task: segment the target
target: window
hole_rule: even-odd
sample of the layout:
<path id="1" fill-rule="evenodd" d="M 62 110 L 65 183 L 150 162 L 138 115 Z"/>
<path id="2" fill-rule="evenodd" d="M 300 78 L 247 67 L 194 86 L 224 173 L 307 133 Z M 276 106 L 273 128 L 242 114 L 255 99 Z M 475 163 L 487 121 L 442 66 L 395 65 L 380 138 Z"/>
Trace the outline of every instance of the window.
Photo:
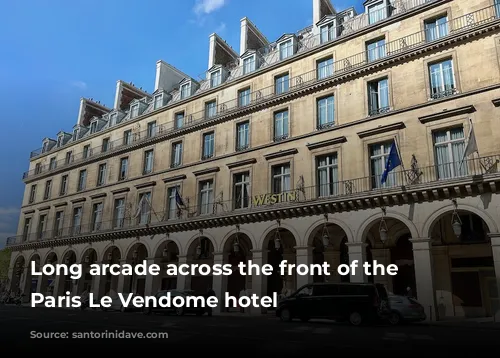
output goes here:
<path id="1" fill-rule="evenodd" d="M 336 195 L 338 194 L 338 164 L 337 155 L 336 153 L 327 155 L 317 157 L 316 161 L 317 179 L 317 191 L 319 197 L 324 197 Z"/>
<path id="2" fill-rule="evenodd" d="M 210 158 L 214 156 L 214 132 L 211 132 L 203 134 L 203 142 L 202 159 L 206 159 Z"/>
<path id="3" fill-rule="evenodd" d="M 465 138 L 463 128 L 460 127 L 451 129 L 434 132 L 435 157 L 437 173 L 439 179 L 447 179 L 467 175 L 468 170 L 467 161 L 462 162 L 465 149 Z"/>
<path id="4" fill-rule="evenodd" d="M 116 124 L 117 118 L 117 113 L 112 113 L 109 118 L 110 118 L 110 126 L 112 126 Z"/>
<path id="5" fill-rule="evenodd" d="M 49 170 L 53 170 L 56 169 L 57 165 L 56 158 L 54 157 L 50 159 Z"/>
<path id="6" fill-rule="evenodd" d="M 81 170 L 79 173 L 78 190 L 79 191 L 85 190 L 86 186 L 86 182 L 87 172 L 86 170 Z"/>
<path id="7" fill-rule="evenodd" d="M 81 225 L 82 211 L 82 207 L 78 207 L 73 209 L 72 228 L 72 234 L 75 235 L 79 235 L 80 233 Z"/>
<path id="8" fill-rule="evenodd" d="M 210 83 L 211 87 L 213 87 L 217 86 L 221 84 L 221 72 L 219 69 L 218 71 L 212 72 L 210 75 Z"/>
<path id="9" fill-rule="evenodd" d="M 28 238 L 30 231 L 31 218 L 25 218 L 23 230 L 23 242 L 28 240 Z"/>
<path id="10" fill-rule="evenodd" d="M 101 186 L 105 184 L 106 178 L 106 163 L 104 163 L 99 165 L 98 170 L 97 186 Z"/>
<path id="11" fill-rule="evenodd" d="M 92 214 L 92 229 L 93 231 L 97 231 L 101 229 L 102 217 L 103 203 L 95 203 L 94 205 L 93 203 Z"/>
<path id="12" fill-rule="evenodd" d="M 291 189 L 291 178 L 290 163 L 283 164 L 272 166 L 272 194 L 278 194 L 292 190 Z"/>
<path id="13" fill-rule="evenodd" d="M 63 233 L 63 227 L 64 213 L 63 211 L 60 211 L 56 212 L 54 224 L 54 233 L 55 238 L 61 237 Z"/>
<path id="14" fill-rule="evenodd" d="M 185 83 L 187 84 L 183 84 L 180 88 L 180 95 L 181 99 L 184 99 L 190 96 L 191 94 L 191 84 L 189 83 Z"/>
<path id="15" fill-rule="evenodd" d="M 245 150 L 249 148 L 249 123 L 250 122 L 246 121 L 244 122 L 238 123 L 236 127 L 236 151 L 240 151 Z"/>
<path id="16" fill-rule="evenodd" d="M 179 112 L 174 115 L 174 128 L 177 129 L 182 128 L 184 125 L 184 119 L 185 115 L 184 112 Z"/>
<path id="17" fill-rule="evenodd" d="M 68 181 L 68 175 L 63 175 L 61 178 L 60 194 L 61 196 L 66 194 L 67 193 Z"/>
<path id="18" fill-rule="evenodd" d="M 123 143 L 124 145 L 128 145 L 132 144 L 132 130 L 125 130 L 123 136 Z"/>
<path id="19" fill-rule="evenodd" d="M 369 24 L 373 24 L 374 23 L 382 20 L 386 18 L 387 16 L 387 12 L 386 7 L 383 1 L 381 2 L 368 7 L 368 14 Z"/>
<path id="20" fill-rule="evenodd" d="M 293 55 L 293 40 L 291 39 L 279 44 L 279 50 L 280 60 L 283 60 Z"/>
<path id="21" fill-rule="evenodd" d="M 44 196 L 44 200 L 46 200 L 50 198 L 51 192 L 51 186 L 52 182 L 51 180 L 47 180 L 45 186 Z"/>
<path id="22" fill-rule="evenodd" d="M 335 23 L 331 22 L 329 23 L 324 25 L 320 27 L 320 43 L 322 44 L 330 41 L 334 39 L 336 34 L 335 33 L 335 29 L 334 24 Z"/>
<path id="23" fill-rule="evenodd" d="M 335 123 L 334 119 L 334 97 L 332 94 L 331 96 L 325 97 L 317 100 L 317 129 L 319 130 L 332 127 Z"/>
<path id="24" fill-rule="evenodd" d="M 275 93 L 277 94 L 281 94 L 287 92 L 289 89 L 289 75 L 287 74 L 283 74 L 285 75 L 282 75 L 275 77 Z"/>
<path id="25" fill-rule="evenodd" d="M 152 172 L 153 168 L 153 164 L 154 152 L 153 150 L 149 150 L 144 152 L 144 159 L 143 170 L 143 174 L 147 174 Z"/>
<path id="26" fill-rule="evenodd" d="M 90 145 L 88 144 L 83 147 L 83 151 L 82 155 L 83 159 L 87 159 L 90 155 Z"/>
<path id="27" fill-rule="evenodd" d="M 73 158 L 72 153 L 72 151 L 68 151 L 67 153 L 66 151 L 65 160 L 65 164 L 67 164 L 71 163 Z"/>
<path id="28" fill-rule="evenodd" d="M 90 134 L 96 133 L 97 131 L 97 123 L 98 125 L 97 121 L 93 121 L 95 122 L 91 122 L 90 127 Z"/>
<path id="29" fill-rule="evenodd" d="M 288 128 L 289 128 L 288 119 L 288 110 L 283 110 L 285 111 L 281 111 L 274 113 L 274 141 L 280 141 L 285 139 L 289 137 L 289 133 Z"/>
<path id="30" fill-rule="evenodd" d="M 31 186 L 30 190 L 29 203 L 33 203 L 35 201 L 36 195 L 36 184 L 35 184 Z"/>
<path id="31" fill-rule="evenodd" d="M 217 112 L 217 107 L 215 99 L 214 101 L 207 102 L 205 105 L 205 116 L 206 118 L 210 118 L 216 116 Z"/>
<path id="32" fill-rule="evenodd" d="M 63 136 L 62 135 L 58 136 L 58 137 L 56 146 L 59 147 L 63 146 Z"/>
<path id="33" fill-rule="evenodd" d="M 177 205 L 177 201 L 176 198 L 177 192 L 180 192 L 180 186 L 174 186 L 169 188 L 168 187 L 167 194 L 168 192 L 167 201 L 167 218 L 171 220 L 171 219 L 175 219 L 179 217 L 180 211 Z"/>
<path id="34" fill-rule="evenodd" d="M 234 202 L 233 200 L 234 209 L 239 209 L 248 208 L 250 205 L 250 176 L 249 172 L 239 173 L 234 175 L 233 180 L 233 192 Z"/>
<path id="35" fill-rule="evenodd" d="M 174 168 L 180 166 L 182 163 L 182 142 L 177 142 L 172 144 L 172 150 L 171 167 Z"/>
<path id="36" fill-rule="evenodd" d="M 369 42 L 367 42 L 366 47 L 367 54 L 367 58 L 369 62 L 375 61 L 385 57 L 386 55 L 386 50 L 385 39 L 379 39 Z"/>
<path id="37" fill-rule="evenodd" d="M 78 139 L 79 129 L 74 129 L 73 132 L 72 140 L 75 141 Z"/>
<path id="38" fill-rule="evenodd" d="M 130 117 L 133 118 L 137 117 L 139 114 L 139 104 L 137 103 L 132 106 L 131 107 L 131 113 Z"/>
<path id="39" fill-rule="evenodd" d="M 243 73 L 244 75 L 252 72 L 256 70 L 256 66 L 255 55 L 248 57 L 243 60 Z"/>
<path id="40" fill-rule="evenodd" d="M 38 174 L 40 174 L 42 172 L 42 168 L 41 163 L 36 163 L 35 168 L 35 175 Z"/>
<path id="41" fill-rule="evenodd" d="M 127 178 L 128 172 L 128 157 L 126 157 L 120 159 L 120 168 L 118 180 L 123 180 Z"/>
<path id="42" fill-rule="evenodd" d="M 199 210 L 201 215 L 208 214 L 212 213 L 213 211 L 212 205 L 214 200 L 213 189 L 213 180 L 208 180 L 200 182 L 199 197 L 200 195 L 199 206 L 200 206 Z"/>
<path id="43" fill-rule="evenodd" d="M 250 104 L 251 95 L 250 88 L 246 88 L 239 91 L 238 92 L 238 106 L 242 107 Z"/>
<path id="44" fill-rule="evenodd" d="M 37 238 L 38 240 L 42 240 L 44 237 L 44 233 L 46 229 L 46 223 L 47 215 L 44 214 L 39 216 L 39 219 L 37 231 Z"/>
<path id="45" fill-rule="evenodd" d="M 156 135 L 157 129 L 156 121 L 152 121 L 147 124 L 147 134 L 148 138 L 150 138 Z"/>
<path id="46" fill-rule="evenodd" d="M 449 31 L 448 28 L 448 21 L 447 16 L 443 16 L 425 21 L 424 25 L 425 29 L 425 35 L 426 41 L 433 41 L 437 40 L 442 37 L 447 36 Z"/>
<path id="47" fill-rule="evenodd" d="M 317 62 L 317 75 L 318 79 L 323 79 L 333 75 L 333 58 L 327 58 L 329 59 L 324 59 Z"/>
<path id="48" fill-rule="evenodd" d="M 125 199 L 123 198 L 117 198 L 119 199 L 115 199 L 114 206 L 114 225 L 113 225 L 115 229 L 124 227 L 125 211 Z"/>
<path id="49" fill-rule="evenodd" d="M 396 185 L 397 179 L 395 171 L 392 171 L 388 174 L 386 182 L 383 185 L 381 182 L 381 178 L 384 171 L 393 141 L 387 142 L 374 144 L 370 146 L 370 162 L 372 182 L 372 187 L 373 189 L 385 187 L 392 187 Z"/>
<path id="50" fill-rule="evenodd" d="M 454 94 L 456 91 L 454 76 L 453 64 L 451 58 L 440 62 L 429 65 L 430 82 L 431 92 L 431 98 L 435 99 L 448 96 Z"/>
<path id="51" fill-rule="evenodd" d="M 374 81 L 368 83 L 368 93 L 369 97 L 368 99 L 369 115 L 376 115 L 382 113 L 388 112 L 390 110 L 389 101 L 389 97 L 388 78 L 378 80 Z"/>
<path id="52" fill-rule="evenodd" d="M 139 225 L 144 225 L 149 223 L 150 222 L 151 204 L 151 192 L 145 192 L 139 194 L 139 198 L 138 205 L 141 205 L 140 210 Z"/>
<path id="53" fill-rule="evenodd" d="M 155 110 L 161 108 L 163 105 L 163 94 L 159 94 L 154 97 L 154 108 Z"/>
<path id="54" fill-rule="evenodd" d="M 103 153 L 108 151 L 110 148 L 110 139 L 108 138 L 104 138 L 102 142 L 102 151 Z"/>

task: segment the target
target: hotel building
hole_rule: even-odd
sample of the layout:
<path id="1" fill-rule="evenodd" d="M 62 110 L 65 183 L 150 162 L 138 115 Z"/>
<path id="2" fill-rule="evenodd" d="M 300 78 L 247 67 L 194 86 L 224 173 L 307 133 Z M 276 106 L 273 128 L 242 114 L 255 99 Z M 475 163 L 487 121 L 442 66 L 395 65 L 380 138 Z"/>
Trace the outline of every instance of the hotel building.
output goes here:
<path id="1" fill-rule="evenodd" d="M 495 124 L 500 113 L 500 6 L 495 0 L 367 0 L 362 14 L 351 8 L 338 12 L 328 0 L 312 0 L 313 24 L 297 33 L 284 33 L 280 38 L 268 40 L 248 18 L 242 18 L 239 52 L 215 34 L 210 35 L 207 72 L 203 79 L 195 79 L 163 61 L 156 63 L 156 79 L 153 93 L 119 80 L 112 108 L 91 99 L 82 99 L 75 127 L 43 140 L 41 149 L 31 152 L 17 236 L 7 239 L 13 252 L 9 274 L 11 288 L 53 295 L 78 294 L 87 288 L 100 297 L 111 290 L 150 295 L 161 289 L 191 289 L 202 292 L 211 286 L 220 298 L 227 291 L 236 296 L 243 287 L 259 295 L 296 289 L 310 282 L 380 282 L 396 294 L 404 294 L 408 286 L 425 307 L 429 319 L 494 316 L 499 310 L 500 246 L 500 174 L 500 131 Z M 278 265 L 282 260 L 299 264 L 329 262 L 333 274 L 310 276 L 206 276 L 96 276 L 74 281 L 67 277 L 31 277 L 28 263 L 130 263 L 233 263 L 252 259 L 253 263 Z M 398 265 L 398 276 L 337 275 L 337 265 L 355 260 Z M 382 183 L 381 177 L 393 145 L 401 162 Z M 473 137 L 478 150 L 464 156 L 466 146 L 475 150 Z"/>

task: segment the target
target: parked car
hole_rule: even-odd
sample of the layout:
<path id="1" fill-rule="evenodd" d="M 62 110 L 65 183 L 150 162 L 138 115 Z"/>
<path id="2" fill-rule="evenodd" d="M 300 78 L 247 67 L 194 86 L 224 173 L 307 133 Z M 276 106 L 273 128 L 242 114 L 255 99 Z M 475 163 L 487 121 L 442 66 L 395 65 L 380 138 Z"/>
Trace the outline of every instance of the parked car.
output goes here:
<path id="1" fill-rule="evenodd" d="M 413 298 L 403 296 L 393 295 L 389 295 L 389 299 L 390 313 L 388 319 L 389 323 L 393 325 L 397 325 L 406 322 L 418 322 L 426 320 L 426 316 L 424 307 L 417 301 Z"/>
<path id="2" fill-rule="evenodd" d="M 315 283 L 306 285 L 302 287 L 294 293 L 280 301 L 276 310 L 276 315 L 283 321 L 290 321 L 293 319 L 299 319 L 305 321 L 316 318 L 331 319 L 338 321 L 348 321 L 353 325 L 357 326 L 365 322 L 377 320 L 386 320 L 389 314 L 388 296 L 385 288 L 382 284 L 348 283 Z"/>
<path id="3" fill-rule="evenodd" d="M 178 316 L 181 316 L 185 314 L 195 314 L 201 317 L 208 310 L 203 307 L 146 307 L 143 312 L 148 315 L 152 313 L 162 313 L 167 314 L 174 313 Z M 191 290 L 186 290 L 182 291 L 178 290 L 165 290 L 163 291 L 159 291 L 156 295 L 157 299 L 158 298 L 165 295 L 166 297 L 169 292 L 172 299 L 176 296 L 185 296 L 183 297 L 192 296 L 196 296 L 195 292 Z"/>

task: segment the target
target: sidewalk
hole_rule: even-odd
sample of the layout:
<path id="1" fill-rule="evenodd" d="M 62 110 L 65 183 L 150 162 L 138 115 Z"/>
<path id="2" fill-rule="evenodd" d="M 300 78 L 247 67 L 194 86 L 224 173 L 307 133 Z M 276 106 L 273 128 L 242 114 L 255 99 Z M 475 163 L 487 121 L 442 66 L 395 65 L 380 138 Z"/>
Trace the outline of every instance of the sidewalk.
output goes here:
<path id="1" fill-rule="evenodd" d="M 437 321 L 417 323 L 420 325 L 434 326 L 447 327 L 459 327 L 468 328 L 487 329 L 500 330 L 500 322 L 498 321 L 495 322 L 493 318 L 489 317 L 489 318 L 462 319 L 449 319 L 441 321 Z"/>

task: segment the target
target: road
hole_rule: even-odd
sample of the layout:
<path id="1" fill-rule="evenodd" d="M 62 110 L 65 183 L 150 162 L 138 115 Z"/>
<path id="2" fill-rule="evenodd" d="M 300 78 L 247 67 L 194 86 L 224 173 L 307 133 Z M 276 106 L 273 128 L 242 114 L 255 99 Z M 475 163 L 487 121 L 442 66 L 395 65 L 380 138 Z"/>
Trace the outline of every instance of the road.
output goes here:
<path id="1" fill-rule="evenodd" d="M 445 355 L 470 349 L 476 351 L 482 347 L 486 349 L 499 345 L 499 330 L 464 327 L 447 327 L 416 325 L 396 326 L 374 326 L 356 327 L 328 322 L 296 322 L 284 323 L 272 316 L 219 316 L 207 317 L 185 316 L 181 317 L 157 315 L 146 316 L 141 313 L 129 313 L 21 307 L 0 305 L 0 338 L 4 343 L 16 345 L 16 351 L 28 350 L 37 351 L 37 343 L 51 343 L 52 347 L 68 343 L 75 347 L 79 344 L 83 344 L 87 347 L 92 344 L 105 344 L 107 349 L 113 347 L 130 349 L 131 345 L 143 344 L 182 345 L 187 352 L 208 351 L 213 344 L 225 346 L 227 351 L 233 352 L 232 344 L 239 344 L 244 353 L 277 353 L 289 356 L 309 354 L 326 350 L 337 353 L 368 353 L 379 352 L 393 355 L 418 356 L 425 352 L 437 352 Z M 70 336 L 84 332 L 117 332 L 168 333 L 168 338 L 148 339 L 133 338 L 123 339 L 112 338 L 76 339 Z M 69 338 L 50 339 L 46 338 L 34 339 L 29 335 L 47 333 L 67 333 Z"/>

